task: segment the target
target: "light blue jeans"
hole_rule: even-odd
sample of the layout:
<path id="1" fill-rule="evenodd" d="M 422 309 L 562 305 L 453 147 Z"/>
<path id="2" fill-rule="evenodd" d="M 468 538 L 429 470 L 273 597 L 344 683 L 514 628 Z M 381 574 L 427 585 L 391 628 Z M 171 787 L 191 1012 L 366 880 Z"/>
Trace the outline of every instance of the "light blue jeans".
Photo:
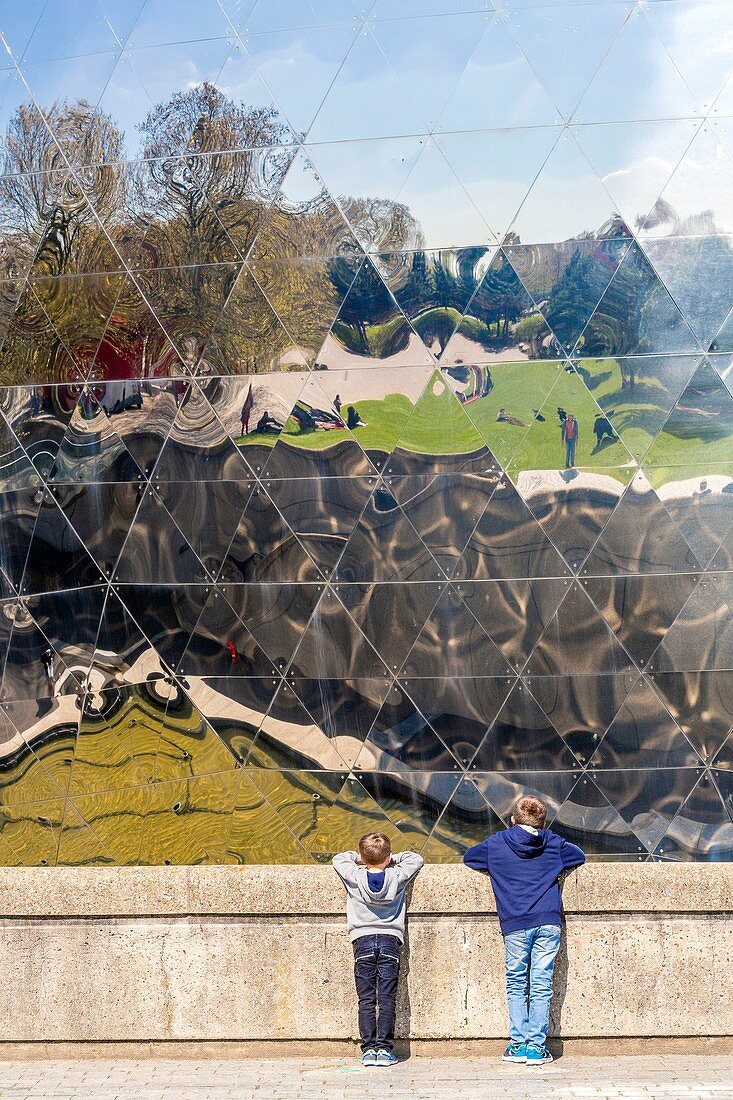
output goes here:
<path id="1" fill-rule="evenodd" d="M 512 1043 L 528 1044 L 540 1048 L 545 1045 L 552 992 L 553 970 L 561 939 L 561 928 L 554 925 L 543 925 L 538 927 L 508 933 L 505 937 L 506 988 L 510 1022 L 510 1039 Z"/>

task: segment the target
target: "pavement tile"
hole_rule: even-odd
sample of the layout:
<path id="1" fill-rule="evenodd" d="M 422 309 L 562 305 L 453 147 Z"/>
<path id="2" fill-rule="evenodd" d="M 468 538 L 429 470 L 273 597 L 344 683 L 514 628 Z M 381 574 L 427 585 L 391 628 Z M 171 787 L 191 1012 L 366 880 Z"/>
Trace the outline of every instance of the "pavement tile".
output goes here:
<path id="1" fill-rule="evenodd" d="M 66 1060 L 0 1063 L 0 1100 L 353 1100 L 521 1100 L 534 1096 L 540 1100 L 733 1100 L 733 1059 L 710 1056 L 626 1056 L 599 1058 L 566 1055 L 550 1066 L 530 1071 L 485 1057 L 414 1057 L 389 1070 L 364 1069 L 352 1060 L 312 1058 L 209 1060 L 160 1059 L 75 1061 Z"/>

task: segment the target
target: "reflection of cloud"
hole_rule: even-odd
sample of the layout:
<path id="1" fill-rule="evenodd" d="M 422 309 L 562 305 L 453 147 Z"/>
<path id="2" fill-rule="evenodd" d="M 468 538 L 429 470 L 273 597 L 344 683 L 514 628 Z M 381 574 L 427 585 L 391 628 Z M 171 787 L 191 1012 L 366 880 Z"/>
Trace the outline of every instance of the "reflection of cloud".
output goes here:
<path id="1" fill-rule="evenodd" d="M 629 177 L 633 179 L 643 178 L 645 174 L 654 173 L 666 173 L 668 177 L 676 167 L 675 163 L 658 156 L 643 156 L 631 161 L 625 167 L 614 170 L 601 175 L 601 181 L 604 183 Z M 644 144 L 640 138 L 639 145 Z"/>

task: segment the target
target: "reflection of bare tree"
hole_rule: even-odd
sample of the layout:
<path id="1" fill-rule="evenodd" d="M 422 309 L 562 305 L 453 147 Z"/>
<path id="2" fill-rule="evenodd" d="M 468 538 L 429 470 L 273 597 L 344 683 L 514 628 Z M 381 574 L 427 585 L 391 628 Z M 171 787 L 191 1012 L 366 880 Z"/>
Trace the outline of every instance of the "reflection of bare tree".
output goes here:
<path id="1" fill-rule="evenodd" d="M 122 153 L 122 137 L 112 119 L 82 100 L 72 104 L 60 99 L 43 115 L 32 105 L 22 105 L 10 121 L 3 147 L 3 174 L 0 178 L 0 217 L 4 230 L 0 244 L 2 273 L 20 279 L 32 274 L 34 281 L 22 289 L 9 325 L 1 356 L 4 382 L 17 383 L 75 377 L 75 351 L 84 362 L 100 335 L 99 328 L 113 308 L 115 285 L 99 275 L 84 289 L 78 278 L 57 278 L 81 273 L 117 270 L 122 266 L 109 236 L 102 229 L 101 222 L 121 206 L 123 195 L 119 166 L 114 163 Z M 64 135 L 64 148 L 73 160 L 87 166 L 70 173 L 51 132 Z"/>
<path id="2" fill-rule="evenodd" d="M 98 112 L 84 100 L 72 104 L 60 99 L 43 115 L 32 105 L 22 105 L 10 121 L 3 147 L 3 173 L 0 177 L 0 216 L 4 230 L 1 248 L 4 275 L 58 275 L 76 271 L 98 271 L 118 268 L 109 239 L 101 230 L 100 221 L 121 204 L 120 172 L 115 164 L 122 152 L 122 135 L 109 115 Z M 70 174 L 51 131 L 64 137 L 64 146 L 73 159 L 89 166 Z"/>
<path id="3" fill-rule="evenodd" d="M 369 243 L 383 252 L 394 251 L 412 251 L 424 248 L 424 235 L 419 223 L 406 205 L 391 200 L 379 198 L 360 198 L 348 197 L 342 201 L 342 206 L 350 225 L 354 228 L 358 238 L 364 243 Z"/>
<path id="4" fill-rule="evenodd" d="M 151 219 L 145 243 L 148 266 L 190 265 L 231 260 L 245 256 L 279 187 L 292 154 L 286 151 L 265 152 L 264 146 L 278 146 L 286 132 L 273 109 L 255 108 L 235 103 L 207 82 L 154 107 L 139 128 L 146 139 L 143 152 L 145 158 L 132 177 L 131 209 Z"/>

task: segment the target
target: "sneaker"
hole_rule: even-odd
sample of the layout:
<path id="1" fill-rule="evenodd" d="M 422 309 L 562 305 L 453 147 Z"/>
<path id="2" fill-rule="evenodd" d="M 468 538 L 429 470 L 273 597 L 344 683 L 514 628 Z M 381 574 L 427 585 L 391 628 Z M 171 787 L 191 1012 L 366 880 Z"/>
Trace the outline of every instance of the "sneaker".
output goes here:
<path id="1" fill-rule="evenodd" d="M 522 1043 L 514 1043 L 510 1042 L 506 1048 L 502 1055 L 502 1061 L 506 1062 L 523 1063 L 527 1062 L 527 1051 L 526 1044 Z"/>
<path id="2" fill-rule="evenodd" d="M 376 1050 L 372 1049 L 366 1049 L 361 1055 L 360 1061 L 363 1066 L 376 1066 L 378 1063 Z"/>
<path id="3" fill-rule="evenodd" d="M 540 1048 L 528 1045 L 526 1049 L 526 1062 L 527 1066 L 539 1066 L 549 1064 L 554 1060 L 552 1055 L 545 1045 Z"/>
<path id="4" fill-rule="evenodd" d="M 376 1055 L 376 1064 L 379 1066 L 392 1066 L 397 1064 L 398 1060 L 397 1056 L 392 1051 L 384 1049 L 380 1049 Z"/>

